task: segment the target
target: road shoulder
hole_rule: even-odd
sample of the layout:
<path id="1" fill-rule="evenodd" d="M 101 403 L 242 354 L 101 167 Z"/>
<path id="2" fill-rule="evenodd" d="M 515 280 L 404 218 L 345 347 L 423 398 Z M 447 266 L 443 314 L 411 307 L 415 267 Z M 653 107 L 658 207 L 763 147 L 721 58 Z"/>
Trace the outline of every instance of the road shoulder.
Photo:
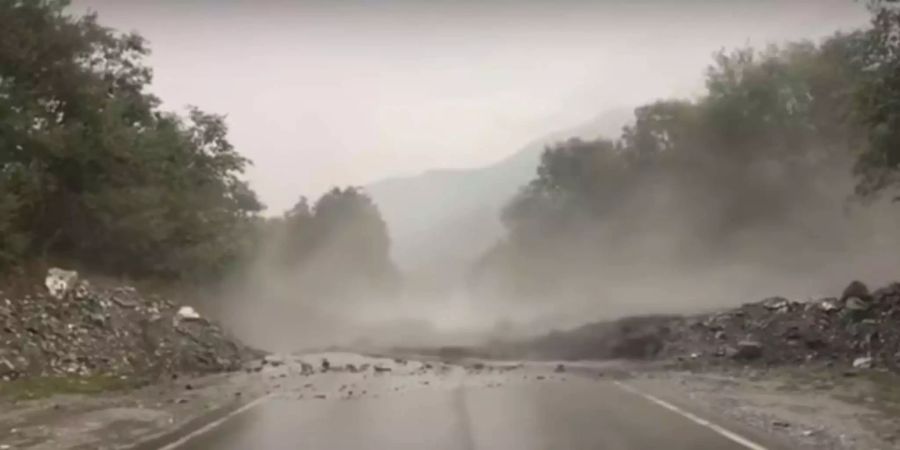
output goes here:
<path id="1" fill-rule="evenodd" d="M 896 439 L 898 399 L 884 393 L 897 381 L 882 379 L 872 374 L 862 374 L 851 376 L 835 372 L 810 372 L 787 369 L 772 369 L 765 372 L 755 371 L 712 372 L 648 371 L 637 373 L 626 382 L 641 392 L 647 392 L 706 417 L 713 417 L 724 426 L 737 428 L 750 435 L 769 435 L 790 443 L 793 448 L 821 449 L 900 448 Z"/>

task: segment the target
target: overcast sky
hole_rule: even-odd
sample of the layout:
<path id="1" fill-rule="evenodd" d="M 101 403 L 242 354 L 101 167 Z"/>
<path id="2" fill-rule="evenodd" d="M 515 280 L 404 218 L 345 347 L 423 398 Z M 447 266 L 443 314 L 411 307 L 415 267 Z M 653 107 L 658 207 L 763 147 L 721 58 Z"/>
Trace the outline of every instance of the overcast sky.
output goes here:
<path id="1" fill-rule="evenodd" d="M 758 46 L 801 38 L 818 39 L 837 30 L 857 28 L 868 20 L 864 6 L 852 0 L 711 0 L 485 1 L 403 1 L 375 0 L 311 2 L 266 0 L 74 0 L 75 11 L 96 10 L 104 24 L 127 31 L 138 31 L 150 41 L 153 52 L 150 62 L 155 71 L 154 92 L 172 109 L 190 104 L 228 116 L 233 144 L 256 163 L 249 174 L 250 182 L 274 213 L 289 207 L 300 195 L 315 196 L 332 185 L 363 184 L 389 176 L 414 174 L 432 168 L 481 166 L 506 156 L 531 139 L 579 124 L 610 108 L 636 105 L 659 97 L 694 96 L 702 92 L 702 74 L 714 51 L 748 44 Z"/>

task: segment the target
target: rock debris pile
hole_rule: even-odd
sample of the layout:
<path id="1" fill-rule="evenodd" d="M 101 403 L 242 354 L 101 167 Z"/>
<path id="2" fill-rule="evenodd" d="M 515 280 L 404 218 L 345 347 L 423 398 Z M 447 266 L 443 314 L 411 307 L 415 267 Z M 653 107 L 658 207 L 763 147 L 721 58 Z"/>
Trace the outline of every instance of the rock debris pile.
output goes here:
<path id="1" fill-rule="evenodd" d="M 135 288 L 127 286 L 99 288 L 80 278 L 76 272 L 51 268 L 45 280 L 45 289 L 32 289 L 29 294 L 14 295 L 0 292 L 0 381 L 32 376 L 63 376 L 122 375 L 157 376 L 174 373 L 204 373 L 239 370 L 246 361 L 260 357 L 259 353 L 246 347 L 226 334 L 218 325 L 204 318 L 191 307 L 177 305 L 170 301 L 156 296 L 142 296 Z"/>
<path id="2" fill-rule="evenodd" d="M 900 282 L 870 292 L 864 283 L 855 280 L 838 296 L 801 302 L 779 297 L 773 297 L 719 312 L 689 316 L 640 316 L 590 324 L 565 332 L 555 332 L 534 340 L 503 349 L 505 356 L 531 356 L 550 359 L 648 359 L 669 358 L 706 364 L 734 364 L 784 365 L 814 362 L 856 369 L 883 368 L 900 371 Z"/>
<path id="3" fill-rule="evenodd" d="M 718 313 L 691 317 L 665 324 L 666 344 L 661 351 L 665 355 L 694 359 L 726 358 L 744 361 L 755 361 L 772 364 L 789 364 L 819 361 L 862 368 L 878 366 L 896 370 L 900 365 L 900 283 L 895 283 L 871 292 L 862 282 L 854 281 L 844 291 L 840 297 L 832 297 L 803 302 L 774 297 Z"/>

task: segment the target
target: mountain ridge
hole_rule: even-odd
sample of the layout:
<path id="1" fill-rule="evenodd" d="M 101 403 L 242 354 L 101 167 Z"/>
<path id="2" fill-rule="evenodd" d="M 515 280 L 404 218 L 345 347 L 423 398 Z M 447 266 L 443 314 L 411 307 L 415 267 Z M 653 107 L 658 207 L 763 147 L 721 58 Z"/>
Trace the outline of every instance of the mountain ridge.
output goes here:
<path id="1" fill-rule="evenodd" d="M 503 236 L 503 230 L 499 215 L 502 208 L 518 190 L 534 177 L 541 154 L 548 145 L 570 138 L 618 137 L 622 127 L 631 119 L 631 108 L 613 108 L 578 126 L 555 132 L 533 140 L 518 150 L 488 165 L 472 168 L 430 169 L 414 175 L 386 178 L 369 184 L 363 187 L 378 205 L 391 233 L 393 258 L 407 273 L 437 270 L 453 273 L 461 270 Z"/>

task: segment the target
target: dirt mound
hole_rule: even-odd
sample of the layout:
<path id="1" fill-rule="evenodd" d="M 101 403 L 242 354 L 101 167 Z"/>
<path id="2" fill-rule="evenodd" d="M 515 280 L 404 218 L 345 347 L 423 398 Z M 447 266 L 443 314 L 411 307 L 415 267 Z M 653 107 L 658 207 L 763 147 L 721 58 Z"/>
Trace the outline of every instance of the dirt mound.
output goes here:
<path id="1" fill-rule="evenodd" d="M 0 379 L 8 380 L 27 376 L 90 375 L 124 375 L 157 376 L 170 373 L 204 373 L 237 370 L 248 360 L 259 356 L 258 352 L 248 348 L 229 336 L 216 324 L 202 317 L 192 309 L 155 296 L 142 296 L 134 287 L 124 286 L 102 288 L 93 286 L 74 272 L 52 269 L 48 274 L 44 288 L 36 287 L 15 295 L 0 293 Z"/>

